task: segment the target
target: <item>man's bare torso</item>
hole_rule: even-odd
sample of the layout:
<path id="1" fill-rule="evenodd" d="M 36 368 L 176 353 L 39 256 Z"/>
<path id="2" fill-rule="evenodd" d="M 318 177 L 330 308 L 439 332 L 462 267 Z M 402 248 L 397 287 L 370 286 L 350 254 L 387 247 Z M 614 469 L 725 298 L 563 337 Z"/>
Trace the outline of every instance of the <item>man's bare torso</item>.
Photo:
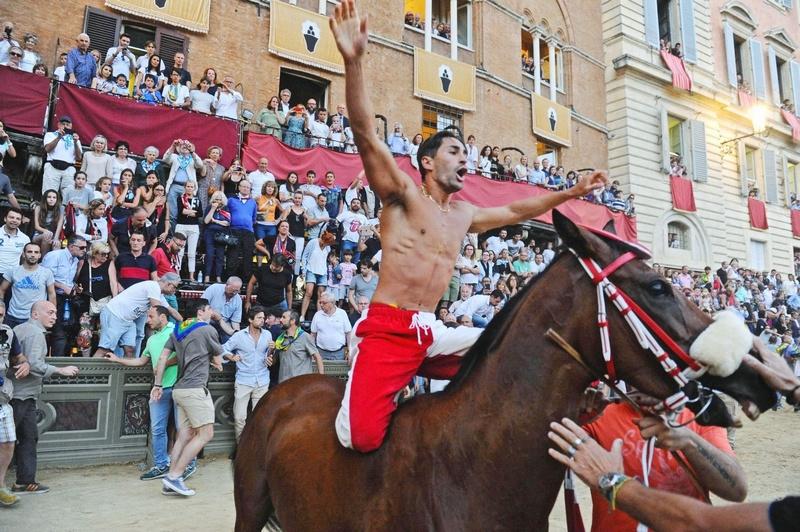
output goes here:
<path id="1" fill-rule="evenodd" d="M 462 241 L 472 222 L 473 206 L 465 202 L 451 201 L 449 212 L 443 212 L 438 205 L 413 188 L 402 201 L 385 204 L 381 218 L 381 238 L 383 250 L 378 287 L 373 297 L 374 302 L 394 305 L 403 308 L 433 312 L 449 283 L 457 256 L 460 251 Z"/>

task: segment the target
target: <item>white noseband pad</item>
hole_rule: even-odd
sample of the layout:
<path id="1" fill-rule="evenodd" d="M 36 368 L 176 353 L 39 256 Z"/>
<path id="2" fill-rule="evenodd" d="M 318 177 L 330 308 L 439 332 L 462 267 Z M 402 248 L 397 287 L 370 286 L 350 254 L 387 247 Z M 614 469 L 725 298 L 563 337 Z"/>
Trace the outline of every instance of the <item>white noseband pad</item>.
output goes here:
<path id="1" fill-rule="evenodd" d="M 689 353 L 691 357 L 707 367 L 709 374 L 720 377 L 728 377 L 737 370 L 744 356 L 752 349 L 753 337 L 740 316 L 734 311 L 729 310 L 720 313 L 715 317 L 715 321 L 702 332 L 690 347 Z"/>

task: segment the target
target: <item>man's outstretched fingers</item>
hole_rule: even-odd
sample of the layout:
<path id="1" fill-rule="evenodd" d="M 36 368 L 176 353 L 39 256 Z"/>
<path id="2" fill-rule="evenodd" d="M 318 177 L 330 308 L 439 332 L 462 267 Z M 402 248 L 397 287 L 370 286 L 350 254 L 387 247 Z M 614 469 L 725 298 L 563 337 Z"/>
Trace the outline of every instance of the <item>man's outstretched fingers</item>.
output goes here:
<path id="1" fill-rule="evenodd" d="M 562 421 L 563 424 L 574 433 L 574 435 L 581 439 L 585 439 L 590 438 L 589 434 L 575 422 L 568 418 L 563 418 Z"/>

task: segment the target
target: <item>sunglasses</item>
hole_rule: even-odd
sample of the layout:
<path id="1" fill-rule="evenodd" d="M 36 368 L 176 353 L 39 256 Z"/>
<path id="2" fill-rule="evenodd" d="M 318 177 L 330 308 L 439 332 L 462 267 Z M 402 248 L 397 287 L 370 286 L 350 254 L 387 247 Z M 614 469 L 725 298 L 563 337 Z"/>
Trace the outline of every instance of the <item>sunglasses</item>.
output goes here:
<path id="1" fill-rule="evenodd" d="M 15 53 L 11 53 L 8 55 L 15 57 L 22 57 L 22 54 L 14 52 Z"/>
<path id="2" fill-rule="evenodd" d="M 87 248 L 87 246 L 85 245 L 83 246 L 77 246 L 76 245 L 77 249 L 82 250 L 86 250 Z"/>

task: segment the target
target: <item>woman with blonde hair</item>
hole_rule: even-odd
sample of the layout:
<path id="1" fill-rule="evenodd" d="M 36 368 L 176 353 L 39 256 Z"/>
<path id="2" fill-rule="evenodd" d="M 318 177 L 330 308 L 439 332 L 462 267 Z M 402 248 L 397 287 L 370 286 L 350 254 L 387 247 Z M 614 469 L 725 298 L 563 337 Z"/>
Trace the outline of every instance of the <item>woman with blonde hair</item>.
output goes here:
<path id="1" fill-rule="evenodd" d="M 98 134 L 92 139 L 91 146 L 91 150 L 84 153 L 81 168 L 81 170 L 87 174 L 87 185 L 94 187 L 102 176 L 112 176 L 113 168 L 112 156 L 106 152 L 108 143 L 106 137 Z"/>
<path id="2" fill-rule="evenodd" d="M 93 330 L 99 330 L 99 317 L 100 311 L 118 292 L 117 272 L 113 260 L 110 260 L 111 248 L 107 242 L 98 241 L 91 244 L 90 250 L 87 255 L 77 276 L 77 285 L 81 287 L 80 306 L 80 314 L 88 312 L 94 325 Z"/>
<path id="3" fill-rule="evenodd" d="M 225 245 L 218 242 L 215 235 L 229 233 L 230 222 L 231 218 L 230 213 L 226 210 L 228 199 L 222 190 L 213 193 L 209 201 L 209 205 L 206 209 L 204 218 L 205 228 L 204 234 L 205 252 L 205 283 L 221 282 L 224 267 Z"/>

